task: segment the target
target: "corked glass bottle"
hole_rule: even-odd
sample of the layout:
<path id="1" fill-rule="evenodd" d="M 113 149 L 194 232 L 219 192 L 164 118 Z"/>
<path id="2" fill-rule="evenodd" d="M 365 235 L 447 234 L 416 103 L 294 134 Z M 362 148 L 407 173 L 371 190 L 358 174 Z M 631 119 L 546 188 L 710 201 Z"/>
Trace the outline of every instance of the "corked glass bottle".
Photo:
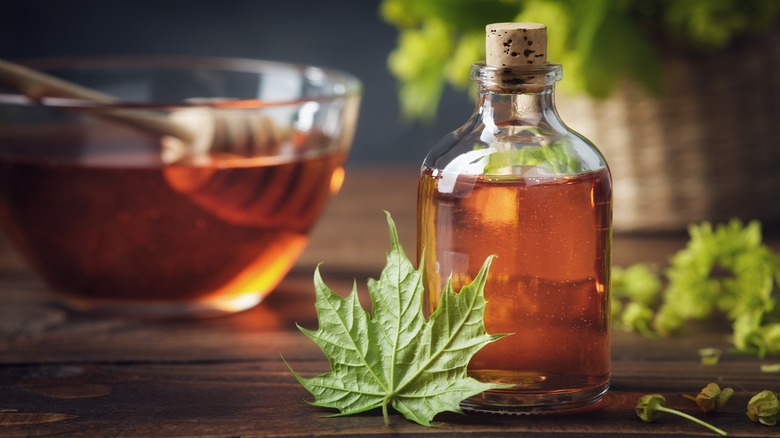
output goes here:
<path id="1" fill-rule="evenodd" d="M 423 261 L 427 311 L 435 310 L 443 287 L 450 276 L 455 290 L 470 282 L 488 256 L 496 255 L 486 285 L 485 327 L 491 333 L 513 333 L 479 351 L 469 364 L 469 375 L 483 381 L 517 384 L 513 389 L 491 391 L 464 401 L 463 407 L 470 410 L 520 414 L 582 409 L 600 400 L 608 388 L 610 371 L 610 316 L 609 305 L 612 197 L 610 172 L 602 155 L 587 139 L 569 129 L 561 120 L 554 105 L 554 84 L 562 78 L 562 66 L 546 62 L 546 26 L 530 23 L 500 23 L 487 26 L 487 63 L 473 65 L 471 74 L 478 87 L 477 108 L 466 124 L 442 139 L 428 154 L 421 169 L 418 193 L 418 260 Z"/>

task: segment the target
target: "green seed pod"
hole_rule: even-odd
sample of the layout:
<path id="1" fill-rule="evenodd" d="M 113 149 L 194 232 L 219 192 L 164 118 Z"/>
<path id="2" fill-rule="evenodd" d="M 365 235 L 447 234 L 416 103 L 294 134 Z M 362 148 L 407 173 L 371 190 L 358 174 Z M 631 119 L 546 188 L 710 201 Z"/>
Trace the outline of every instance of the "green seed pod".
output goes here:
<path id="1" fill-rule="evenodd" d="M 756 421 L 769 426 L 775 426 L 780 416 L 780 402 L 774 392 L 767 390 L 765 390 L 752 397 L 747 406 L 747 415 L 752 421 Z"/>
<path id="2" fill-rule="evenodd" d="M 733 394 L 733 389 L 729 388 L 721 389 L 716 383 L 710 383 L 694 398 L 697 404 L 703 412 L 709 412 L 720 409 Z"/>
<path id="3" fill-rule="evenodd" d="M 665 404 L 665 398 L 659 394 L 651 394 L 640 397 L 637 403 L 636 410 L 637 415 L 645 422 L 651 422 L 660 417 L 661 411 L 657 409 Z"/>

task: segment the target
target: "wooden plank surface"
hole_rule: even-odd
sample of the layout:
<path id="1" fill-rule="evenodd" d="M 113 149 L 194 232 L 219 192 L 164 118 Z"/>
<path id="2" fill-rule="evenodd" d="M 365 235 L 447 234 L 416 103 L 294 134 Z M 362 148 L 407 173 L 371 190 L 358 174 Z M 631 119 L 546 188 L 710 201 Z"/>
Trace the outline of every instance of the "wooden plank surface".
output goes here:
<path id="1" fill-rule="evenodd" d="M 440 414 L 435 428 L 419 427 L 394 414 L 390 427 L 384 427 L 380 412 L 369 412 L 355 417 L 325 418 L 330 412 L 305 403 L 312 398 L 298 385 L 280 358 L 281 354 L 305 377 L 328 371 L 324 355 L 294 326 L 317 327 L 311 278 L 315 264 L 321 262 L 324 279 L 335 290 L 346 294 L 355 279 L 365 299 L 365 278 L 378 276 L 389 243 L 382 208 L 392 212 L 407 252 L 413 252 L 415 235 L 415 170 L 351 169 L 342 194 L 333 200 L 313 234 L 310 245 L 284 283 L 258 307 L 233 316 L 197 321 L 134 321 L 77 314 L 57 305 L 40 280 L 3 240 L 0 245 L 0 436 L 272 436 L 289 437 L 320 436 L 427 435 L 513 436 L 522 431 L 527 436 L 643 436 L 653 434 L 676 436 L 714 436 L 710 431 L 669 415 L 652 424 L 642 423 L 633 412 L 637 397 L 655 391 L 666 395 L 669 405 L 706 419 L 736 436 L 780 437 L 780 427 L 773 428 L 750 422 L 745 415 L 746 400 L 762 389 L 780 390 L 780 374 L 760 372 L 760 364 L 780 362 L 780 358 L 762 360 L 749 356 L 726 354 L 716 366 L 701 365 L 696 349 L 714 346 L 728 352 L 727 330 L 721 325 L 692 325 L 682 337 L 655 341 L 616 331 L 613 340 L 613 387 L 599 408 L 580 414 L 534 417 L 473 414 Z M 621 265 L 645 260 L 661 264 L 685 243 L 681 236 L 615 237 L 615 262 Z M 694 394 L 710 381 L 736 389 L 724 412 L 716 415 L 702 415 L 682 394 Z"/>

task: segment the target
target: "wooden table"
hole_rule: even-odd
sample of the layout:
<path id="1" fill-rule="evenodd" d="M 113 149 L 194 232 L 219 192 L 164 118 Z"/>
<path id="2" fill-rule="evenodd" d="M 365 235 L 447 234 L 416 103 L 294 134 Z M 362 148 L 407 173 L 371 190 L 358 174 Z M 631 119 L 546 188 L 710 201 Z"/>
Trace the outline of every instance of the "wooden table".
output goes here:
<path id="1" fill-rule="evenodd" d="M 280 353 L 303 375 L 310 376 L 326 372 L 329 365 L 317 347 L 295 328 L 295 322 L 312 329 L 317 327 L 311 278 L 315 264 L 321 261 L 324 280 L 336 291 L 347 293 L 354 278 L 365 295 L 365 278 L 378 276 L 389 244 L 382 209 L 392 212 L 407 252 L 414 253 L 416 169 L 350 168 L 343 192 L 332 201 L 315 230 L 310 245 L 290 275 L 263 304 L 247 312 L 211 320 L 148 322 L 84 316 L 57 306 L 46 293 L 46 288 L 4 241 L 0 241 L 0 436 L 19 436 L 301 436 L 432 435 L 509 436 L 526 431 L 528 436 L 576 436 L 715 435 L 678 417 L 666 416 L 652 425 L 639 420 L 633 411 L 637 398 L 645 393 L 658 392 L 667 396 L 668 405 L 704 417 L 682 394 L 695 393 L 710 381 L 735 388 L 736 393 L 723 413 L 706 417 L 735 436 L 780 436 L 780 427 L 769 427 L 750 422 L 744 413 L 748 398 L 762 389 L 780 390 L 780 374 L 760 372 L 759 364 L 779 361 L 727 354 L 714 366 L 701 365 L 696 349 L 703 347 L 729 348 L 725 328 L 693 327 L 682 337 L 658 341 L 620 332 L 614 333 L 612 389 L 599 409 L 583 414 L 539 417 L 439 414 L 436 428 L 422 428 L 393 413 L 391 426 L 385 428 L 379 411 L 343 418 L 323 418 L 329 411 L 307 405 L 310 395 L 298 385 L 280 358 Z M 619 265 L 648 260 L 663 264 L 670 254 L 684 245 L 684 237 L 615 237 L 614 261 Z"/>

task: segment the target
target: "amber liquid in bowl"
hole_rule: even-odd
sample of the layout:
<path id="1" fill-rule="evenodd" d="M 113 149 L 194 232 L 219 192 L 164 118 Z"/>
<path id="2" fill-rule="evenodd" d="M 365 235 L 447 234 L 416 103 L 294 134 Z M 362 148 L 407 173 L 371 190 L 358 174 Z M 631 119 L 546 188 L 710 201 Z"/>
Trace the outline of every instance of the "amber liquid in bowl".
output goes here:
<path id="1" fill-rule="evenodd" d="M 611 183 L 605 170 L 567 178 L 519 178 L 499 179 L 482 176 L 459 176 L 452 193 L 441 193 L 438 188 L 440 180 L 431 169 L 424 169 L 420 185 L 419 205 L 423 212 L 418 225 L 427 265 L 438 267 L 424 280 L 430 312 L 437 307 L 442 287 L 451 273 L 455 290 L 470 282 L 488 256 L 496 255 L 485 287 L 486 307 L 484 322 L 488 333 L 509 333 L 513 334 L 486 346 L 473 357 L 469 365 L 469 374 L 478 380 L 516 384 L 516 388 L 486 392 L 464 403 L 464 407 L 502 413 L 505 406 L 527 406 L 532 413 L 535 405 L 554 404 L 561 410 L 597 401 L 607 389 L 610 369 L 609 304 L 607 289 L 609 282 L 609 236 Z"/>
<path id="2" fill-rule="evenodd" d="M 126 144 L 150 143 L 149 152 L 129 152 L 119 147 L 98 153 L 87 153 L 73 160 L 44 160 L 4 155 L 1 151 L 29 146 L 0 144 L 0 225 L 52 288 L 65 296 L 68 303 L 79 308 L 148 316 L 177 314 L 207 316 L 245 309 L 256 304 L 281 281 L 306 245 L 308 232 L 332 191 L 336 191 L 343 175 L 344 153 L 306 156 L 293 159 L 213 157 L 208 166 L 163 165 L 152 139 L 124 138 L 117 141 Z M 45 152 L 58 149 L 55 139 L 48 143 L 34 145 Z"/>

